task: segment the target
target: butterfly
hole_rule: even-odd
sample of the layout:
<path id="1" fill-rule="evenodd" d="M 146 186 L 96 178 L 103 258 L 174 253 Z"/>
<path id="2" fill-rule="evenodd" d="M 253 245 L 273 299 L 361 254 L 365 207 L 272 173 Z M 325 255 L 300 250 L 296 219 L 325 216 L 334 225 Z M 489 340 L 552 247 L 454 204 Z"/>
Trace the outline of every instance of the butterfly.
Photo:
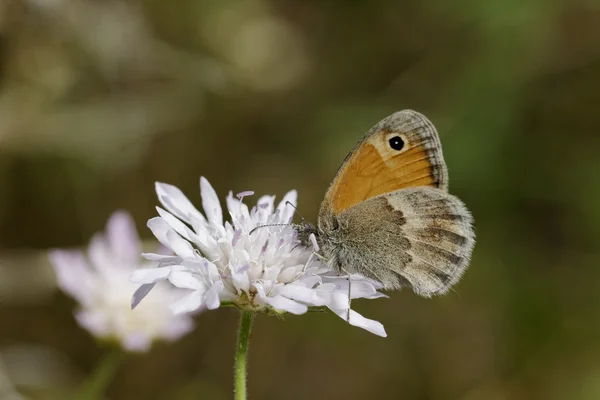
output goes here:
<path id="1" fill-rule="evenodd" d="M 409 286 L 416 294 L 426 297 L 445 293 L 461 278 L 469 263 L 475 241 L 472 216 L 462 201 L 448 193 L 448 174 L 438 134 L 434 126 L 423 114 L 410 110 L 404 110 L 388 116 L 368 131 L 344 160 L 329 187 L 321 204 L 316 227 L 306 222 L 295 227 L 301 246 L 312 246 L 330 267 L 341 274 L 359 274 L 380 284 L 382 288 L 391 290 Z"/>

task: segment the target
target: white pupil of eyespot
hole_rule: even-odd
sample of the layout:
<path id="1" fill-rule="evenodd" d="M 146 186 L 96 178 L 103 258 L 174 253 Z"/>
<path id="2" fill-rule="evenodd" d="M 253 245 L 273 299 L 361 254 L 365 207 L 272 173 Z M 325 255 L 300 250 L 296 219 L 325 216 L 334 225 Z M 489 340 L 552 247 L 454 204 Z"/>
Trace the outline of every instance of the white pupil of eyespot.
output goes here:
<path id="1" fill-rule="evenodd" d="M 400 136 L 395 136 L 389 139 L 389 143 L 391 148 L 398 151 L 401 150 L 404 146 L 404 142 Z"/>

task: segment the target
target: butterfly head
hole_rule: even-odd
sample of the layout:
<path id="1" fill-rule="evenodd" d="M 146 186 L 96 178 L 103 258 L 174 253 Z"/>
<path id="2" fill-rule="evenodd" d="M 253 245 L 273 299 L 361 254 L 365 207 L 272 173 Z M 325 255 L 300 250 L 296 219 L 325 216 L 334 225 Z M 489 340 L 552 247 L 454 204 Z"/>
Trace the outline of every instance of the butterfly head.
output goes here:
<path id="1" fill-rule="evenodd" d="M 320 237 L 318 228 L 312 224 L 308 223 L 303 223 L 295 226 L 297 234 L 297 238 L 301 246 L 308 247 L 312 247 L 312 242 L 310 236 L 313 234 L 319 243 L 319 237 Z"/>

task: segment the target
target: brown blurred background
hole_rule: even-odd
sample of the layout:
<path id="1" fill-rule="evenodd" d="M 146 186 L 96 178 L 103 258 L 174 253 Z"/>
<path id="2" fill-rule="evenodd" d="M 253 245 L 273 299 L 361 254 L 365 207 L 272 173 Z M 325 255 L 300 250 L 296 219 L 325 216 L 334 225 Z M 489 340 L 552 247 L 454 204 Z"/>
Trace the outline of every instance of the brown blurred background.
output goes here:
<path id="1" fill-rule="evenodd" d="M 199 205 L 198 176 L 207 176 L 222 197 L 229 190 L 281 194 L 294 187 L 300 191 L 299 210 L 314 221 L 320 201 L 341 160 L 367 129 L 392 112 L 409 107 L 426 114 L 439 128 L 450 173 L 451 191 L 465 201 L 475 216 L 478 239 L 471 267 L 454 293 L 427 301 L 407 291 L 391 293 L 391 298 L 353 303 L 360 312 L 385 324 L 389 336 L 385 340 L 350 326 L 331 314 L 313 314 L 281 320 L 260 315 L 251 342 L 249 394 L 255 399 L 455 399 L 459 400 L 600 399 L 600 152 L 600 4 L 595 0 L 469 1 L 322 1 L 1 0 L 0 9 L 0 386 L 9 379 L 26 399 L 65 399 L 106 353 L 73 319 L 74 302 L 58 291 L 44 252 L 51 247 L 84 246 L 117 207 L 131 211 L 144 238 L 152 239 L 144 222 L 155 214 L 154 180 L 175 184 Z M 198 329 L 175 344 L 158 344 L 150 353 L 129 357 L 107 391 L 109 399 L 231 399 L 232 365 L 237 315 L 231 308 L 198 315 Z"/>

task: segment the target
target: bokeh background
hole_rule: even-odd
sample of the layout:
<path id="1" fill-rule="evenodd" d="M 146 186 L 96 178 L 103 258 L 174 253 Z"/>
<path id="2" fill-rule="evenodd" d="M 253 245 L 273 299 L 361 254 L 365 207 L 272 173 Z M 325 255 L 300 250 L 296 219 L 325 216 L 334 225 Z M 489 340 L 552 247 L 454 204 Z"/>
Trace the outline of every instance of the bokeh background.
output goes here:
<path id="1" fill-rule="evenodd" d="M 407 290 L 393 293 L 389 299 L 353 303 L 360 312 L 385 324 L 389 336 L 386 340 L 349 326 L 333 315 L 313 314 L 281 320 L 263 315 L 257 319 L 250 351 L 250 396 L 256 399 L 324 399 L 597 400 L 600 396 L 600 5 L 594 0 L 341 1 L 74 0 L 1 0 L 0 5 L 0 387 L 3 398 L 65 399 L 107 353 L 73 318 L 74 302 L 58 290 L 45 252 L 52 247 L 83 247 L 116 208 L 130 210 L 144 239 L 153 239 L 144 222 L 155 215 L 154 181 L 174 183 L 199 205 L 198 177 L 207 176 L 222 197 L 230 190 L 282 194 L 293 187 L 300 191 L 299 210 L 313 221 L 324 191 L 344 156 L 367 129 L 392 112 L 409 107 L 428 115 L 440 132 L 450 173 L 451 191 L 465 201 L 475 216 L 478 239 L 470 269 L 454 292 L 439 298 L 422 300 Z M 146 354 L 128 356 L 106 393 L 107 399 L 231 399 L 232 369 L 237 313 L 231 308 L 197 315 L 198 329 L 174 344 L 159 344 Z"/>

